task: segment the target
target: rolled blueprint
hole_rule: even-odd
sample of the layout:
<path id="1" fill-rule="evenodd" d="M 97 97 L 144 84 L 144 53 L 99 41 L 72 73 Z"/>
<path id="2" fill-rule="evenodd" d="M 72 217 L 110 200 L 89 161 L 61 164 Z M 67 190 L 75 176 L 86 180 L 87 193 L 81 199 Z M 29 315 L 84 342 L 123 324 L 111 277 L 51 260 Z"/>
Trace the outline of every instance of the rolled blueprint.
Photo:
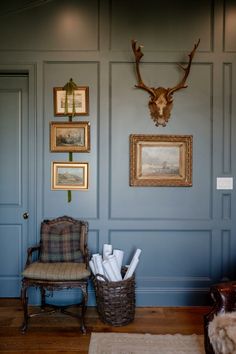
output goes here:
<path id="1" fill-rule="evenodd" d="M 125 280 L 131 277 L 133 274 L 136 268 L 139 261 L 139 259 L 138 258 L 134 258 L 130 264 L 126 273 L 124 277 L 124 281 Z"/>
<path id="2" fill-rule="evenodd" d="M 108 244 L 104 244 L 103 247 L 103 260 L 107 259 L 108 256 L 112 254 L 112 245 Z"/>
<path id="3" fill-rule="evenodd" d="M 98 274 L 104 275 L 104 271 L 102 263 L 102 259 L 101 255 L 97 254 L 96 254 L 92 256 L 92 260 L 94 264 L 94 267 L 97 275 Z M 98 279 L 104 281 L 104 279 L 100 277 L 98 277 Z"/>
<path id="4" fill-rule="evenodd" d="M 117 281 L 116 277 L 111 267 L 111 265 L 109 261 L 108 260 L 104 260 L 102 263 L 106 274 L 109 281 Z"/>
<path id="5" fill-rule="evenodd" d="M 141 249 L 137 249 L 133 257 L 134 258 L 139 258 L 139 257 L 141 253 Z"/>
<path id="6" fill-rule="evenodd" d="M 122 280 L 122 278 L 119 266 L 115 255 L 114 254 L 109 256 L 108 255 L 108 259 L 107 261 L 109 262 L 116 279 L 118 281 Z"/>
<path id="7" fill-rule="evenodd" d="M 91 270 L 94 275 L 96 275 L 96 270 L 95 269 L 93 260 L 92 259 L 89 261 L 89 265 Z"/>
<path id="8" fill-rule="evenodd" d="M 114 249 L 113 252 L 113 254 L 116 258 L 118 265 L 120 272 L 121 270 L 123 259 L 124 253 L 123 251 L 118 249 Z"/>
<path id="9" fill-rule="evenodd" d="M 139 261 L 139 260 L 138 256 L 139 257 L 141 253 L 141 249 L 137 249 L 128 268 L 126 273 L 124 277 L 124 281 L 125 280 L 131 277 L 133 274 L 136 268 Z"/>

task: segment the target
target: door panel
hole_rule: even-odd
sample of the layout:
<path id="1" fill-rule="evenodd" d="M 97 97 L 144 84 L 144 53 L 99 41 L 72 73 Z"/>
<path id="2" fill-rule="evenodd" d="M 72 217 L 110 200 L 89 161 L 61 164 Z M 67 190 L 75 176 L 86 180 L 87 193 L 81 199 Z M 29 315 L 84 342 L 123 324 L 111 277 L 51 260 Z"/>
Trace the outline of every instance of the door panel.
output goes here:
<path id="1" fill-rule="evenodd" d="M 23 265 L 22 258 L 22 252 L 27 248 L 27 227 L 28 222 L 22 216 L 25 211 L 28 211 L 28 175 L 29 177 L 28 165 L 28 76 L 8 75 L 1 75 L 0 78 L 0 297 L 18 297 L 20 294 L 20 287 L 21 273 Z"/>

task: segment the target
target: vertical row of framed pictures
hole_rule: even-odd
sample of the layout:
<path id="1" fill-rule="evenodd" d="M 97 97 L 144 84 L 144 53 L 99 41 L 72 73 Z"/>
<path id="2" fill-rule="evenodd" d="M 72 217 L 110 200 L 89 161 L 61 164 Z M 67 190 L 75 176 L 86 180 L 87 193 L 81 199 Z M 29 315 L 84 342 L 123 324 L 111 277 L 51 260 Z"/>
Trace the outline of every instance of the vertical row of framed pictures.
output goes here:
<path id="1" fill-rule="evenodd" d="M 79 153 L 90 152 L 90 123 L 87 121 L 72 121 L 72 119 L 67 122 L 63 121 L 63 122 L 54 121 L 50 122 L 50 148 L 51 152 L 58 152 Z M 62 161 L 64 162 L 52 161 L 52 180 L 51 182 L 52 190 L 88 190 L 88 178 L 89 166 L 88 162 Z M 71 94 L 66 97 L 66 91 L 61 87 L 54 87 L 54 115 L 62 117 L 71 116 L 89 115 L 89 91 L 88 87 L 78 87 L 78 89 L 74 91 L 74 98 Z"/>

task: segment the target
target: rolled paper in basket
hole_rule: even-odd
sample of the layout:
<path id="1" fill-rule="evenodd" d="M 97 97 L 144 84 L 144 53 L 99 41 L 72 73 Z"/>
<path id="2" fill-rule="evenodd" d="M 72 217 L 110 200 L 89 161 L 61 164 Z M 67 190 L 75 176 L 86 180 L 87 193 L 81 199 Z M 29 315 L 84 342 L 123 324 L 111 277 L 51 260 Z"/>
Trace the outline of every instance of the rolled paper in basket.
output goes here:
<path id="1" fill-rule="evenodd" d="M 125 280 L 131 277 L 133 274 L 136 268 L 139 261 L 139 260 L 138 256 L 139 257 L 141 253 L 141 249 L 137 249 L 130 264 L 126 273 L 124 277 L 124 281 Z"/>
<path id="2" fill-rule="evenodd" d="M 105 260 L 109 257 L 108 256 L 112 254 L 112 245 L 108 244 L 104 244 L 103 247 L 103 260 Z"/>
<path id="3" fill-rule="evenodd" d="M 117 260 L 115 255 L 110 255 L 108 258 L 108 262 L 109 262 L 116 279 L 118 281 L 122 280 L 122 278 L 120 270 L 118 265 Z"/>
<path id="4" fill-rule="evenodd" d="M 132 276 L 136 268 L 139 261 L 139 259 L 138 258 L 134 258 L 129 266 L 127 271 L 124 277 L 124 280 L 126 280 Z"/>
<path id="5" fill-rule="evenodd" d="M 116 277 L 111 267 L 111 265 L 109 261 L 108 260 L 104 260 L 102 263 L 106 274 L 109 281 L 117 281 Z"/>
<path id="6" fill-rule="evenodd" d="M 141 249 L 137 249 L 133 257 L 134 258 L 139 258 L 139 257 L 141 253 Z"/>
<path id="7" fill-rule="evenodd" d="M 93 260 L 96 273 L 97 274 L 99 274 L 104 275 L 104 271 L 102 263 L 102 259 L 101 255 L 97 254 L 99 255 L 95 254 L 97 255 L 93 255 L 92 260 Z M 99 278 L 99 280 L 103 280 L 105 279 Z"/>
<path id="8" fill-rule="evenodd" d="M 113 254 L 116 258 L 119 269 L 121 271 L 122 264 L 123 260 L 124 253 L 123 251 L 118 249 L 114 249 L 113 252 Z"/>
<path id="9" fill-rule="evenodd" d="M 93 260 L 92 259 L 89 261 L 89 265 L 91 270 L 94 276 L 95 274 L 96 276 L 96 273 Z"/>

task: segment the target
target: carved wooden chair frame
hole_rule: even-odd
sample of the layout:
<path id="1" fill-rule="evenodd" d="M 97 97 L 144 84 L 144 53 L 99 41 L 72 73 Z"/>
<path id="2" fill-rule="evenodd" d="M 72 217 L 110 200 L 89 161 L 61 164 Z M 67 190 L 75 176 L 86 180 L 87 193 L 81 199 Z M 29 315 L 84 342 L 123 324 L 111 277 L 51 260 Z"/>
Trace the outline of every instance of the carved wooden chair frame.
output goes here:
<path id="1" fill-rule="evenodd" d="M 52 280 L 35 279 L 23 277 L 22 281 L 21 296 L 24 314 L 24 318 L 21 330 L 24 334 L 28 328 L 28 322 L 29 318 L 40 315 L 44 313 L 52 313 L 57 311 L 74 317 L 78 317 L 80 319 L 81 323 L 80 329 L 83 334 L 86 334 L 86 330 L 85 323 L 84 319 L 87 307 L 88 293 L 87 289 L 88 285 L 89 276 L 79 280 L 62 280 L 58 281 Z M 62 306 L 58 305 L 50 304 L 46 302 L 46 291 L 52 292 L 58 290 L 79 288 L 82 293 L 82 299 L 78 303 L 70 305 Z M 84 221 L 75 220 L 66 216 L 59 219 L 67 221 L 71 221 L 75 223 L 80 223 L 81 227 L 80 242 L 80 250 L 83 256 L 83 261 L 88 269 L 89 255 L 87 244 L 88 224 Z M 29 313 L 28 304 L 28 300 L 27 291 L 29 287 L 34 287 L 40 289 L 41 297 L 41 302 L 40 311 L 33 313 Z M 28 248 L 27 253 L 27 259 L 25 267 L 26 267 L 33 263 L 33 254 L 38 251 L 38 258 L 40 254 L 41 244 Z M 72 312 L 66 310 L 70 307 L 74 307 L 76 306 L 81 308 L 81 312 L 80 316 Z M 58 219 L 55 219 L 50 222 L 53 222 Z"/>

